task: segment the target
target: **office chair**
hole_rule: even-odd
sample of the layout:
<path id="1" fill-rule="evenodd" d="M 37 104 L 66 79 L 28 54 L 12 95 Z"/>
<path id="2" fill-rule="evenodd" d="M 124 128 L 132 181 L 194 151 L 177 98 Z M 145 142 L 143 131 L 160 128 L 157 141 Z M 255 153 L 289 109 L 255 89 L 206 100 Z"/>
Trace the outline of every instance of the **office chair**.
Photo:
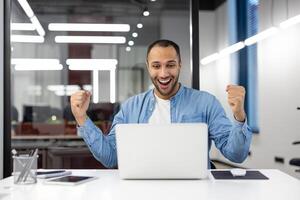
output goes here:
<path id="1" fill-rule="evenodd" d="M 294 158 L 290 160 L 289 164 L 292 165 L 299 167 L 300 167 L 300 158 Z M 300 141 L 296 141 L 291 144 L 295 145 L 300 144 Z M 294 171 L 299 172 L 300 172 L 300 169 L 297 169 Z"/>

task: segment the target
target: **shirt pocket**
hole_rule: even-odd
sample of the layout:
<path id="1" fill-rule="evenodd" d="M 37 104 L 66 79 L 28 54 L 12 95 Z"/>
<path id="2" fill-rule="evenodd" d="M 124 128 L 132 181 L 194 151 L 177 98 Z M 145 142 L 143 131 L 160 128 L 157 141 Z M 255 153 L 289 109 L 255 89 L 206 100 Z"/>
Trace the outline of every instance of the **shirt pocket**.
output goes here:
<path id="1" fill-rule="evenodd" d="M 182 118 L 181 122 L 184 123 L 198 123 L 205 122 L 205 121 L 204 117 L 200 114 L 195 115 L 195 114 L 193 115 L 183 115 Z"/>

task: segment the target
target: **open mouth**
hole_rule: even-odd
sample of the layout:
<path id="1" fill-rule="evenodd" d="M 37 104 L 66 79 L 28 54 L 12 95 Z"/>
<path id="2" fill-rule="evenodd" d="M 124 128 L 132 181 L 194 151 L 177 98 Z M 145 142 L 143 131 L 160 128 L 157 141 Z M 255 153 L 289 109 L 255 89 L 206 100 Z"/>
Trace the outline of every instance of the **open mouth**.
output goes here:
<path id="1" fill-rule="evenodd" d="M 158 81 L 163 89 L 167 88 L 171 81 L 171 78 L 163 80 L 158 80 Z"/>

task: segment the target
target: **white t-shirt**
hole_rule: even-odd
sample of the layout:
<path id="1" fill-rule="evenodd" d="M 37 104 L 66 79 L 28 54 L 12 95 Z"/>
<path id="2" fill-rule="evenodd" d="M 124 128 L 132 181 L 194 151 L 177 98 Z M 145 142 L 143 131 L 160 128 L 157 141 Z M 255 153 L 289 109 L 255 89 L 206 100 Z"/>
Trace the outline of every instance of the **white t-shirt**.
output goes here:
<path id="1" fill-rule="evenodd" d="M 154 94 L 156 99 L 155 108 L 152 114 L 152 115 L 149 120 L 149 124 L 170 124 L 171 122 L 170 105 L 170 100 L 165 100 L 160 98 Z"/>

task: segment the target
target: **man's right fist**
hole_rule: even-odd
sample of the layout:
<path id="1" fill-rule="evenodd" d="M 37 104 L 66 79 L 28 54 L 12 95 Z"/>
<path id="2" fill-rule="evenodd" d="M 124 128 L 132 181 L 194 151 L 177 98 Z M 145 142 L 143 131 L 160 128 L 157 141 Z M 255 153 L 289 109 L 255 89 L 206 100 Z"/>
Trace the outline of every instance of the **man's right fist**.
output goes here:
<path id="1" fill-rule="evenodd" d="M 77 122 L 80 126 L 83 125 L 87 117 L 86 111 L 87 111 L 90 102 L 90 98 L 91 94 L 89 91 L 81 90 L 73 94 L 72 94 L 70 99 L 71 107 L 72 112 Z"/>

